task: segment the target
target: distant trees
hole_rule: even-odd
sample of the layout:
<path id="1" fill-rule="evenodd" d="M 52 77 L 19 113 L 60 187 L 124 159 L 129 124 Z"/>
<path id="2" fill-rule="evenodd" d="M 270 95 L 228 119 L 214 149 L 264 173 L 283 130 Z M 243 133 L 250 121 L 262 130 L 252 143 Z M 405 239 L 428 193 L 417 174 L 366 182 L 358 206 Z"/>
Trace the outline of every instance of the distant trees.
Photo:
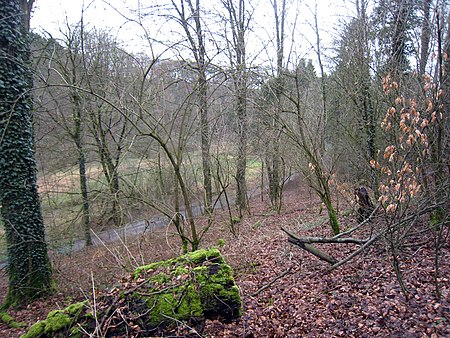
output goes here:
<path id="1" fill-rule="evenodd" d="M 292 12 L 290 2 L 267 0 L 271 27 L 266 38 L 261 33 L 259 46 L 253 38 L 265 30 L 255 24 L 258 9 L 245 0 L 224 0 L 208 3 L 197 0 L 169 0 L 159 6 L 141 6 L 134 22 L 144 31 L 150 55 L 126 53 L 116 40 L 104 32 L 76 27 L 61 41 L 42 41 L 44 50 L 38 72 L 42 84 L 47 85 L 43 106 L 46 116 L 65 137 L 58 136 L 76 152 L 82 202 L 85 239 L 88 244 L 94 201 L 103 210 L 95 216 L 119 226 L 124 220 L 124 205 L 139 208 L 146 205 L 165 215 L 176 228 L 184 251 L 197 248 L 213 221 L 214 197 L 225 196 L 230 205 L 229 191 L 235 192 L 237 212 L 240 219 L 249 209 L 247 189 L 256 181 L 255 174 L 249 178 L 248 159 L 257 158 L 262 194 L 268 194 L 272 208 L 279 212 L 282 207 L 283 183 L 292 172 L 300 172 L 322 201 L 334 233 L 339 233 L 339 207 L 336 203 L 337 181 L 370 185 L 377 198 L 383 194 L 379 189 L 383 174 L 369 164 L 371 160 L 378 161 L 383 151 L 397 135 L 382 129 L 380 123 L 397 97 L 416 97 L 420 105 L 430 99 L 434 107 L 439 107 L 444 118 L 434 125 L 428 136 L 436 167 L 445 169 L 447 86 L 448 15 L 445 11 L 446 5 L 435 1 L 420 2 L 412 0 L 355 1 L 355 15 L 342 25 L 342 31 L 334 43 L 334 64 L 327 68 L 327 59 L 316 9 L 310 24 L 313 37 L 307 44 L 315 51 L 318 67 L 296 48 L 306 40 L 299 35 L 300 5 Z M 431 96 L 423 91 L 427 74 L 432 72 L 433 83 L 443 94 Z M 383 78 L 395 83 L 402 90 L 385 95 L 382 86 Z M 207 225 L 200 229 L 196 221 L 197 207 L 206 213 Z M 159 22 L 164 33 L 157 38 L 150 26 Z M 445 170 L 428 187 L 444 180 Z M 432 55 L 436 55 L 437 64 L 430 63 Z M 96 173 L 91 180 L 88 174 L 93 168 Z M 421 77 L 415 77 L 414 66 Z"/>
<path id="2" fill-rule="evenodd" d="M 30 42 L 28 34 L 29 18 L 33 1 L 24 1 L 11 0 L 2 2 L 0 9 L 0 198 L 0 210 L 6 233 L 8 256 L 8 268 L 9 286 L 5 306 L 23 304 L 52 292 L 53 285 L 51 264 L 47 252 L 43 219 L 38 192 L 33 123 L 33 101 L 31 96 L 32 80 L 30 53 Z"/>
<path id="3" fill-rule="evenodd" d="M 366 0 L 356 1 L 356 16 L 344 25 L 342 34 L 336 46 L 335 68 L 330 78 L 330 86 L 333 90 L 330 94 L 329 126 L 331 129 L 327 131 L 334 148 L 340 150 L 341 158 L 347 165 L 340 168 L 340 173 L 345 174 L 346 168 L 351 169 L 351 177 L 346 178 L 368 185 L 375 190 L 377 186 L 377 175 L 371 170 L 367 164 L 369 160 L 375 157 L 377 148 L 377 136 L 379 132 L 377 125 L 381 115 L 380 108 L 380 79 L 375 72 L 377 67 L 375 52 L 374 29 L 368 11 L 368 4 Z M 336 127 L 340 132 L 336 133 Z"/>

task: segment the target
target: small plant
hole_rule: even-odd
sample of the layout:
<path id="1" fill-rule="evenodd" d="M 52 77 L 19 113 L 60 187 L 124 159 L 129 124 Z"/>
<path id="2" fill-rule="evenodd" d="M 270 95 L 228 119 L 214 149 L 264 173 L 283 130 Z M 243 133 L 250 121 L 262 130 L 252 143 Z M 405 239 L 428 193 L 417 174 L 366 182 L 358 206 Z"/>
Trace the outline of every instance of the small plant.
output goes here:
<path id="1" fill-rule="evenodd" d="M 218 239 L 217 243 L 219 247 L 220 248 L 222 249 L 225 245 L 225 240 L 223 239 Z"/>
<path id="2" fill-rule="evenodd" d="M 252 229 L 255 230 L 259 228 L 263 225 L 263 222 L 262 222 L 259 220 L 252 225 Z"/>

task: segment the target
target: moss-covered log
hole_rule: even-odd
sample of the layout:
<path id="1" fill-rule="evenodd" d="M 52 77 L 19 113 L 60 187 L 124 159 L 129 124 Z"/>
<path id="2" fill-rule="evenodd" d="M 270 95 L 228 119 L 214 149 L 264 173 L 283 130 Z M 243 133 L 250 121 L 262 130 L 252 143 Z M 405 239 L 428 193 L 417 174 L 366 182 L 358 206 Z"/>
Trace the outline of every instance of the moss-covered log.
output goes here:
<path id="1" fill-rule="evenodd" d="M 73 307 L 64 310 L 51 313 L 46 321 L 36 323 L 25 336 L 26 338 L 43 337 L 62 337 L 68 334 L 72 336 L 96 333 L 111 337 L 124 335 L 134 337 L 158 336 L 176 330 L 180 334 L 180 323 L 186 323 L 200 332 L 205 319 L 217 319 L 228 321 L 241 316 L 241 302 L 238 289 L 234 282 L 230 266 L 226 264 L 217 249 L 209 249 L 196 251 L 170 260 L 153 263 L 139 268 L 119 286 L 96 300 L 95 309 L 92 302 L 84 302 L 83 311 L 73 313 Z"/>

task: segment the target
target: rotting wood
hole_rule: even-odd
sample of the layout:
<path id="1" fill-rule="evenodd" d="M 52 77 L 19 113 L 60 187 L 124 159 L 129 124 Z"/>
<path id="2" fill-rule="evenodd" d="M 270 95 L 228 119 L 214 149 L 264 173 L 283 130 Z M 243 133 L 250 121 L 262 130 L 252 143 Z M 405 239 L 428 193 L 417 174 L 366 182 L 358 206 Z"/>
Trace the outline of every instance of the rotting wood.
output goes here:
<path id="1" fill-rule="evenodd" d="M 358 220 L 361 222 L 365 220 L 372 212 L 374 208 L 374 206 L 371 200 L 368 192 L 366 188 L 364 187 L 359 187 L 354 190 L 355 199 L 359 206 L 358 211 Z"/>

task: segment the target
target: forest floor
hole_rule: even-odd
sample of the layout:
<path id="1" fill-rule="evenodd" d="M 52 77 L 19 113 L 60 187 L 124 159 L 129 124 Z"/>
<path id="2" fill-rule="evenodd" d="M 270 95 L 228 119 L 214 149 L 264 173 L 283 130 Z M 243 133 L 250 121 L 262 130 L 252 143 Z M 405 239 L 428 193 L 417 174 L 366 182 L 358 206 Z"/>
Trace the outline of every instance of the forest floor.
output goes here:
<path id="1" fill-rule="evenodd" d="M 239 234 L 236 238 L 231 235 L 227 221 L 226 212 L 218 213 L 215 224 L 203 246 L 217 245 L 220 238 L 226 242 L 221 251 L 227 262 L 233 267 L 236 282 L 240 289 L 243 302 L 243 315 L 239 320 L 227 324 L 216 321 L 207 321 L 204 330 L 198 337 L 450 337 L 450 243 L 443 247 L 440 259 L 440 281 L 441 300 L 435 298 L 434 273 L 434 247 L 433 236 L 426 235 L 420 241 L 416 238 L 401 251 L 400 257 L 404 280 L 409 291 L 408 296 L 404 296 L 399 287 L 384 241 L 379 241 L 363 254 L 330 273 L 325 273 L 329 265 L 288 242 L 286 234 L 279 230 L 281 226 L 301 236 L 316 236 L 331 235 L 325 216 L 319 214 L 320 203 L 316 197 L 297 180 L 289 182 L 285 190 L 283 210 L 279 215 L 270 211 L 268 202 L 257 199 L 251 201 L 251 216 L 247 216 L 237 227 Z M 49 311 L 64 307 L 75 301 L 90 298 L 117 283 L 137 266 L 164 259 L 180 254 L 178 239 L 171 228 L 161 228 L 117 243 L 88 248 L 79 252 L 63 255 L 51 252 L 54 274 L 58 289 L 57 293 L 44 300 L 36 301 L 24 308 L 8 310 L 15 320 L 30 325 L 40 319 L 44 319 Z M 322 244 L 320 248 L 340 260 L 356 248 L 354 244 L 332 245 Z M 0 322 L 0 337 L 19 337 L 26 329 L 12 329 Z M 7 276 L 4 268 L 0 273 L 0 303 L 7 293 Z M 343 229 L 356 225 L 355 217 L 340 218 Z"/>

